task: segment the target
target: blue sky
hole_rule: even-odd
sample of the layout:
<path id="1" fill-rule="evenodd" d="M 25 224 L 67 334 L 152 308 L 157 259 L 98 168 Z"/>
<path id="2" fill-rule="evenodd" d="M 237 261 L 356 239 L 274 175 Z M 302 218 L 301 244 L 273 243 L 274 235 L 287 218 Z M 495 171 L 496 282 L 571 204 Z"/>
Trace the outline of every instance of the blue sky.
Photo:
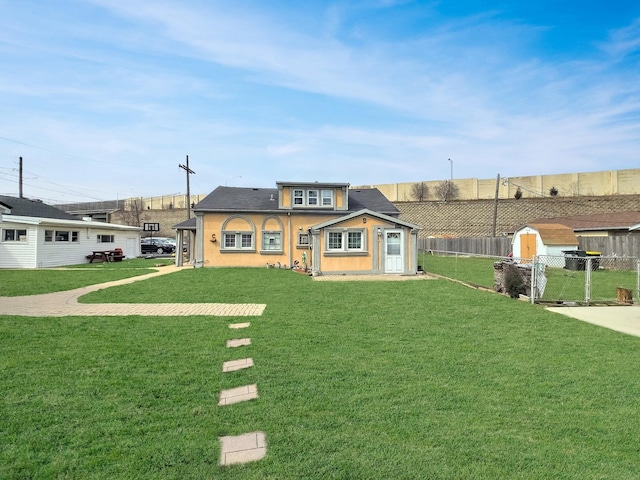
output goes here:
<path id="1" fill-rule="evenodd" d="M 18 157 L 24 157 L 24 194 L 53 203 L 185 193 L 185 172 L 178 167 L 189 154 L 192 193 L 207 193 L 218 185 L 274 187 L 276 181 L 344 181 L 355 185 L 447 179 L 452 158 L 455 178 L 492 178 L 640 167 L 640 1 L 405 1 L 383 0 L 341 1 L 87 0 L 0 0 L 0 194 L 18 194 Z"/>

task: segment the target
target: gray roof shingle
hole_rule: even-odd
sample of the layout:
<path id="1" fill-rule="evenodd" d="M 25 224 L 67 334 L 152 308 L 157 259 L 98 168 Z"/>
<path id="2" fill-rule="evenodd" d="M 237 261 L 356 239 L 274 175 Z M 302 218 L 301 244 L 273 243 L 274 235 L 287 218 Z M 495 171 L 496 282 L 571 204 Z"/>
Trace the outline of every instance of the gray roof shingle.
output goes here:
<path id="1" fill-rule="evenodd" d="M 254 212 L 269 212 L 284 211 L 279 208 L 279 189 L 233 187 L 219 186 L 196 205 L 193 211 Z M 348 211 L 342 211 L 311 209 L 295 209 L 296 213 L 302 211 L 324 214 L 350 213 L 364 209 L 368 209 L 377 212 L 397 217 L 399 210 L 377 189 L 367 189 L 348 190 L 349 200 Z"/>
<path id="2" fill-rule="evenodd" d="M 61 210 L 41 202 L 28 199 L 0 195 L 0 203 L 10 209 L 10 215 L 55 219 L 66 220 L 78 220 L 78 218 Z"/>

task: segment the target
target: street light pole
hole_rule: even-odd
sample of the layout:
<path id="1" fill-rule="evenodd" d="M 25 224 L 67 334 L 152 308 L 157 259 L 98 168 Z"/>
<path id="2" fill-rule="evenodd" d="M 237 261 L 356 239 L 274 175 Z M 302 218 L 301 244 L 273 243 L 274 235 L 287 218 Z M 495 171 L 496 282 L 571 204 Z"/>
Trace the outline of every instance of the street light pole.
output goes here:
<path id="1" fill-rule="evenodd" d="M 453 185 L 453 162 L 449 157 L 448 161 L 450 162 L 450 181 L 447 189 L 446 196 L 446 197 L 448 201 L 450 194 L 451 196 Z"/>

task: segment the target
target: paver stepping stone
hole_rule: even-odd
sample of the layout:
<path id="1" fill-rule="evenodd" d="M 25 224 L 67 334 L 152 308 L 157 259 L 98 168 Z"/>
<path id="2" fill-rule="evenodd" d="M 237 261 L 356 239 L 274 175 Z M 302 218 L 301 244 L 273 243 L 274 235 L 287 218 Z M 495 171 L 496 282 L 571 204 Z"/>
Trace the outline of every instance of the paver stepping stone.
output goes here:
<path id="1" fill-rule="evenodd" d="M 222 390 L 220 393 L 219 401 L 218 405 L 221 406 L 228 405 L 245 401 L 258 398 L 257 384 L 253 384 L 226 390 Z"/>
<path id="2" fill-rule="evenodd" d="M 246 322 L 244 323 L 231 324 L 230 323 L 229 328 L 234 329 L 239 329 L 246 328 L 250 326 L 250 322 Z"/>
<path id="3" fill-rule="evenodd" d="M 220 437 L 221 445 L 220 465 L 224 466 L 234 464 L 245 463 L 262 459 L 266 454 L 266 436 L 264 432 L 257 431 L 237 436 L 230 436 Z"/>
<path id="4" fill-rule="evenodd" d="M 236 347 L 243 346 L 251 345 L 251 339 L 249 338 L 244 338 L 242 339 L 237 339 L 227 340 L 226 345 L 228 348 L 232 348 Z"/>
<path id="5" fill-rule="evenodd" d="M 224 362 L 222 369 L 223 372 L 230 372 L 238 370 L 252 367 L 254 364 L 252 358 L 246 358 L 242 359 Z"/>

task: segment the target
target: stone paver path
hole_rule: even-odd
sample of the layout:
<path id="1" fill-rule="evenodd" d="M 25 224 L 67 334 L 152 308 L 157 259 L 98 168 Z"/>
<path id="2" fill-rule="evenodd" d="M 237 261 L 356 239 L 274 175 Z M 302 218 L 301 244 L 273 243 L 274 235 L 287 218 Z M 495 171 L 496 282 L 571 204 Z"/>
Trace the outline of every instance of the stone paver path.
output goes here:
<path id="1" fill-rule="evenodd" d="M 266 305 L 262 304 L 238 304 L 216 303 L 184 304 L 177 303 L 167 304 L 82 304 L 78 303 L 78 298 L 91 292 L 114 286 L 127 284 L 161 275 L 167 274 L 177 271 L 180 267 L 169 266 L 160 268 L 155 272 L 135 277 L 79 288 L 74 290 L 38 295 L 0 298 L 0 315 L 13 315 L 35 317 L 90 316 L 127 316 L 131 315 L 150 316 L 261 316 Z"/>
<path id="2" fill-rule="evenodd" d="M 231 329 L 240 329 L 247 328 L 250 326 L 250 322 L 246 322 L 244 323 L 230 324 L 229 327 Z"/>
<path id="3" fill-rule="evenodd" d="M 220 437 L 221 445 L 220 465 L 228 465 L 259 460 L 265 456 L 266 452 L 266 435 L 262 432 L 257 431 L 237 436 L 230 436 Z"/>
<path id="4" fill-rule="evenodd" d="M 239 370 L 249 368 L 254 366 L 253 359 L 251 358 L 242 359 L 229 361 L 223 363 L 222 370 L 225 373 Z"/>
<path id="5" fill-rule="evenodd" d="M 251 339 L 249 338 L 243 338 L 241 339 L 237 339 L 227 340 L 226 345 L 227 348 L 234 348 L 242 346 L 246 346 L 251 345 Z"/>
<path id="6" fill-rule="evenodd" d="M 224 406 L 258 398 L 257 384 L 253 384 L 222 391 L 220 393 L 218 406 Z"/>

